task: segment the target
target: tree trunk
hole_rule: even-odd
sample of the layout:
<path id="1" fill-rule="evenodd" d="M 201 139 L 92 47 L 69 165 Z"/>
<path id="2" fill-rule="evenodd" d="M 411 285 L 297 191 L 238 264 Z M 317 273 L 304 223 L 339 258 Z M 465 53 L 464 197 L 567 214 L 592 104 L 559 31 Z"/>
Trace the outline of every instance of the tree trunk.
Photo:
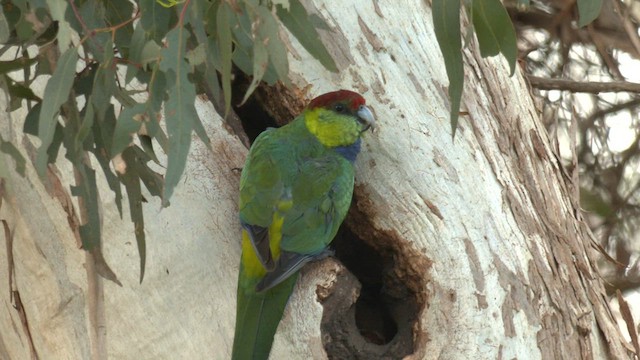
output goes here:
<path id="1" fill-rule="evenodd" d="M 271 359 L 411 358 L 416 359 L 515 358 L 538 359 L 567 358 L 629 358 L 632 348 L 623 340 L 607 306 L 605 292 L 595 267 L 594 239 L 581 218 L 577 197 L 578 180 L 559 165 L 520 72 L 510 79 L 506 63 L 501 58 L 482 59 L 473 41 L 465 52 L 465 84 L 460 125 L 452 141 L 446 73 L 435 38 L 427 1 L 400 5 L 396 2 L 307 2 L 307 9 L 325 19 L 332 29 L 323 38 L 342 72 L 329 73 L 289 35 L 291 78 L 297 89 L 306 89 L 308 98 L 340 87 L 361 92 L 377 114 L 377 132 L 365 135 L 363 150 L 357 161 L 355 201 L 336 245 L 337 260 L 327 259 L 304 268 L 276 337 Z M 165 210 L 156 198 L 146 195 L 147 268 L 144 283 L 138 284 L 139 263 L 133 230 L 126 208 L 121 221 L 106 183 L 101 184 L 105 257 L 124 286 L 99 279 L 76 240 L 78 204 L 68 191 L 73 175 L 61 160 L 42 183 L 29 165 L 25 180 L 11 172 L 0 214 L 12 230 L 13 240 L 0 250 L 8 266 L 0 266 L 0 275 L 12 288 L 1 292 L 0 333 L 0 358 L 89 359 L 228 358 L 231 350 L 235 309 L 235 290 L 240 248 L 237 209 L 238 182 L 246 151 L 238 138 L 230 134 L 210 105 L 203 103 L 198 107 L 212 141 L 213 154 L 195 140 L 183 180 Z M 24 115 L 13 114 L 12 126 L 3 125 L 3 134 L 32 153 L 33 140 L 19 131 Z"/>

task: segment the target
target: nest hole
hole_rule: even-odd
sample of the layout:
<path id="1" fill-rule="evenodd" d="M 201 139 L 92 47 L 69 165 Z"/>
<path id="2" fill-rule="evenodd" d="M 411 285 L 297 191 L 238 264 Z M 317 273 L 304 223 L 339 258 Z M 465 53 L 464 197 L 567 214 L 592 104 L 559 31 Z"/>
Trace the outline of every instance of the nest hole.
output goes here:
<path id="1" fill-rule="evenodd" d="M 407 284 L 405 277 L 397 262 L 403 258 L 390 244 L 391 240 L 378 233 L 372 238 L 373 232 L 365 233 L 366 239 L 360 235 L 358 216 L 349 215 L 333 243 L 336 258 L 342 262 L 348 272 L 339 275 L 332 295 L 324 300 L 324 311 L 321 327 L 323 343 L 330 359 L 401 359 L 414 352 L 414 332 L 417 328 L 418 315 L 422 307 L 419 297 L 414 289 L 416 284 Z"/>
<path id="2" fill-rule="evenodd" d="M 398 325 L 391 314 L 390 301 L 384 296 L 383 277 L 385 259 L 371 247 L 358 238 L 348 227 L 344 227 L 333 243 L 336 258 L 340 260 L 343 264 L 358 280 L 361 286 L 359 296 L 354 306 L 355 324 L 360 334 L 370 343 L 381 345 L 389 343 L 397 335 Z"/>

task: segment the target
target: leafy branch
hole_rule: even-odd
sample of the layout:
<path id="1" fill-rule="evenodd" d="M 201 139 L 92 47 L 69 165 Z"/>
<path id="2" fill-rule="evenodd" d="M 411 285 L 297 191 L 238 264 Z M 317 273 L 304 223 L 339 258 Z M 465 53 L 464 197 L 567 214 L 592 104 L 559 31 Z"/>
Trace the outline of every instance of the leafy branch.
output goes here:
<path id="1" fill-rule="evenodd" d="M 77 197 L 81 218 L 79 232 L 83 248 L 93 255 L 99 274 L 118 283 L 117 278 L 102 256 L 100 214 L 102 196 L 97 186 L 100 176 L 106 180 L 121 216 L 124 187 L 140 257 L 140 282 L 144 276 L 146 244 L 142 203 L 146 201 L 144 192 L 161 199 L 162 206 L 167 206 L 184 171 L 193 132 L 209 147 L 209 139 L 195 109 L 196 96 L 206 88 L 215 105 L 224 104 L 218 111 L 225 116 L 231 109 L 232 71 L 233 65 L 253 78 L 243 100 L 248 98 L 260 82 L 289 84 L 288 73 L 287 48 L 280 37 L 281 25 L 285 26 L 313 56 L 329 69 L 335 71 L 335 63 L 320 40 L 316 28 L 308 25 L 319 21 L 308 13 L 298 0 L 281 1 L 255 0 L 224 1 L 130 0 L 49 2 L 24 0 L 20 1 L 3 1 L 0 23 L 7 22 L 9 31 L 5 34 L 0 30 L 1 53 L 14 48 L 16 56 L 12 61 L 0 61 L 0 85 L 10 100 L 10 110 L 17 110 L 25 100 L 29 111 L 24 123 L 24 133 L 39 137 L 41 143 L 32 162 L 42 178 L 59 160 L 60 149 L 64 148 L 64 156 L 74 169 L 75 184 L 70 187 L 70 193 Z M 17 172 L 24 175 L 26 160 L 18 147 L 0 137 L 0 150 L 14 159 Z M 43 76 L 50 76 L 41 99 L 31 87 Z M 158 145 L 167 156 L 166 164 L 160 162 L 155 152 Z M 30 55 L 26 48 L 32 45 L 40 47 L 37 55 Z M 163 174 L 151 168 L 151 162 L 166 169 Z"/>
<path id="2" fill-rule="evenodd" d="M 461 0 L 432 0 L 432 14 L 435 34 L 444 59 L 447 75 L 449 79 L 449 94 L 451 102 L 450 120 L 453 138 L 457 128 L 464 81 L 464 73 L 463 69 L 460 12 Z M 509 64 L 510 74 L 514 75 L 517 55 L 516 33 L 508 13 L 500 0 L 471 0 L 464 2 L 468 16 L 473 26 L 471 30 L 475 32 L 482 57 L 496 56 L 502 54 Z M 577 0 L 577 6 L 579 14 L 578 26 L 585 26 L 597 18 L 602 5 L 602 0 Z M 528 1 L 521 1 L 518 6 L 525 9 L 530 5 Z"/>

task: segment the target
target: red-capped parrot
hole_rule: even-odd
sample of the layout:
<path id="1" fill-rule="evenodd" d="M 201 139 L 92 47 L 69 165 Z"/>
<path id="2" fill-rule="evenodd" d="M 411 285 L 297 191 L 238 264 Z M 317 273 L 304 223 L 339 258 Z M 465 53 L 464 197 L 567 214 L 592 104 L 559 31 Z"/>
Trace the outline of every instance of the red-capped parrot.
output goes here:
<path id="1" fill-rule="evenodd" d="M 277 129 L 269 129 L 260 134 L 251 147 L 240 179 L 240 217 L 242 228 L 242 253 L 238 281 L 236 323 L 232 359 L 241 360 L 268 359 L 276 330 L 296 281 L 299 269 L 308 262 L 328 255 L 328 246 L 333 239 L 345 217 L 351 202 L 354 184 L 354 162 L 361 146 L 361 135 L 374 125 L 374 118 L 363 97 L 352 91 L 340 90 L 322 95 L 312 100 L 304 111 L 290 123 Z"/>

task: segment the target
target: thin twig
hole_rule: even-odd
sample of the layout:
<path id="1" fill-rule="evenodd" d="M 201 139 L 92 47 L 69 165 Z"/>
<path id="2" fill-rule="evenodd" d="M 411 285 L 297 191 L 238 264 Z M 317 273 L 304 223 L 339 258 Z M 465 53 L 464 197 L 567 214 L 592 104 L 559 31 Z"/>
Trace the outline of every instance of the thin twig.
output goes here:
<path id="1" fill-rule="evenodd" d="M 184 24 L 184 15 L 185 17 L 186 10 L 190 3 L 190 0 L 186 0 L 182 9 L 181 12 L 179 19 L 179 24 L 182 25 Z"/>
<path id="2" fill-rule="evenodd" d="M 84 38 L 81 40 L 80 44 L 83 44 L 85 40 L 89 37 L 93 38 L 94 33 L 88 29 L 88 28 L 82 17 L 81 17 L 77 8 L 74 0 L 70 0 L 70 4 L 76 18 L 80 24 L 82 28 L 84 33 L 86 34 Z M 104 52 L 102 45 L 97 42 L 94 41 L 95 45 L 100 51 L 100 52 Z"/>
<path id="3" fill-rule="evenodd" d="M 526 76 L 532 87 L 533 87 L 543 90 L 562 90 L 571 92 L 588 93 L 592 93 L 597 94 L 603 92 L 625 92 L 640 93 L 640 83 L 636 83 L 620 81 L 604 82 L 585 82 L 562 79 L 557 79 L 545 78 L 528 75 Z"/>

